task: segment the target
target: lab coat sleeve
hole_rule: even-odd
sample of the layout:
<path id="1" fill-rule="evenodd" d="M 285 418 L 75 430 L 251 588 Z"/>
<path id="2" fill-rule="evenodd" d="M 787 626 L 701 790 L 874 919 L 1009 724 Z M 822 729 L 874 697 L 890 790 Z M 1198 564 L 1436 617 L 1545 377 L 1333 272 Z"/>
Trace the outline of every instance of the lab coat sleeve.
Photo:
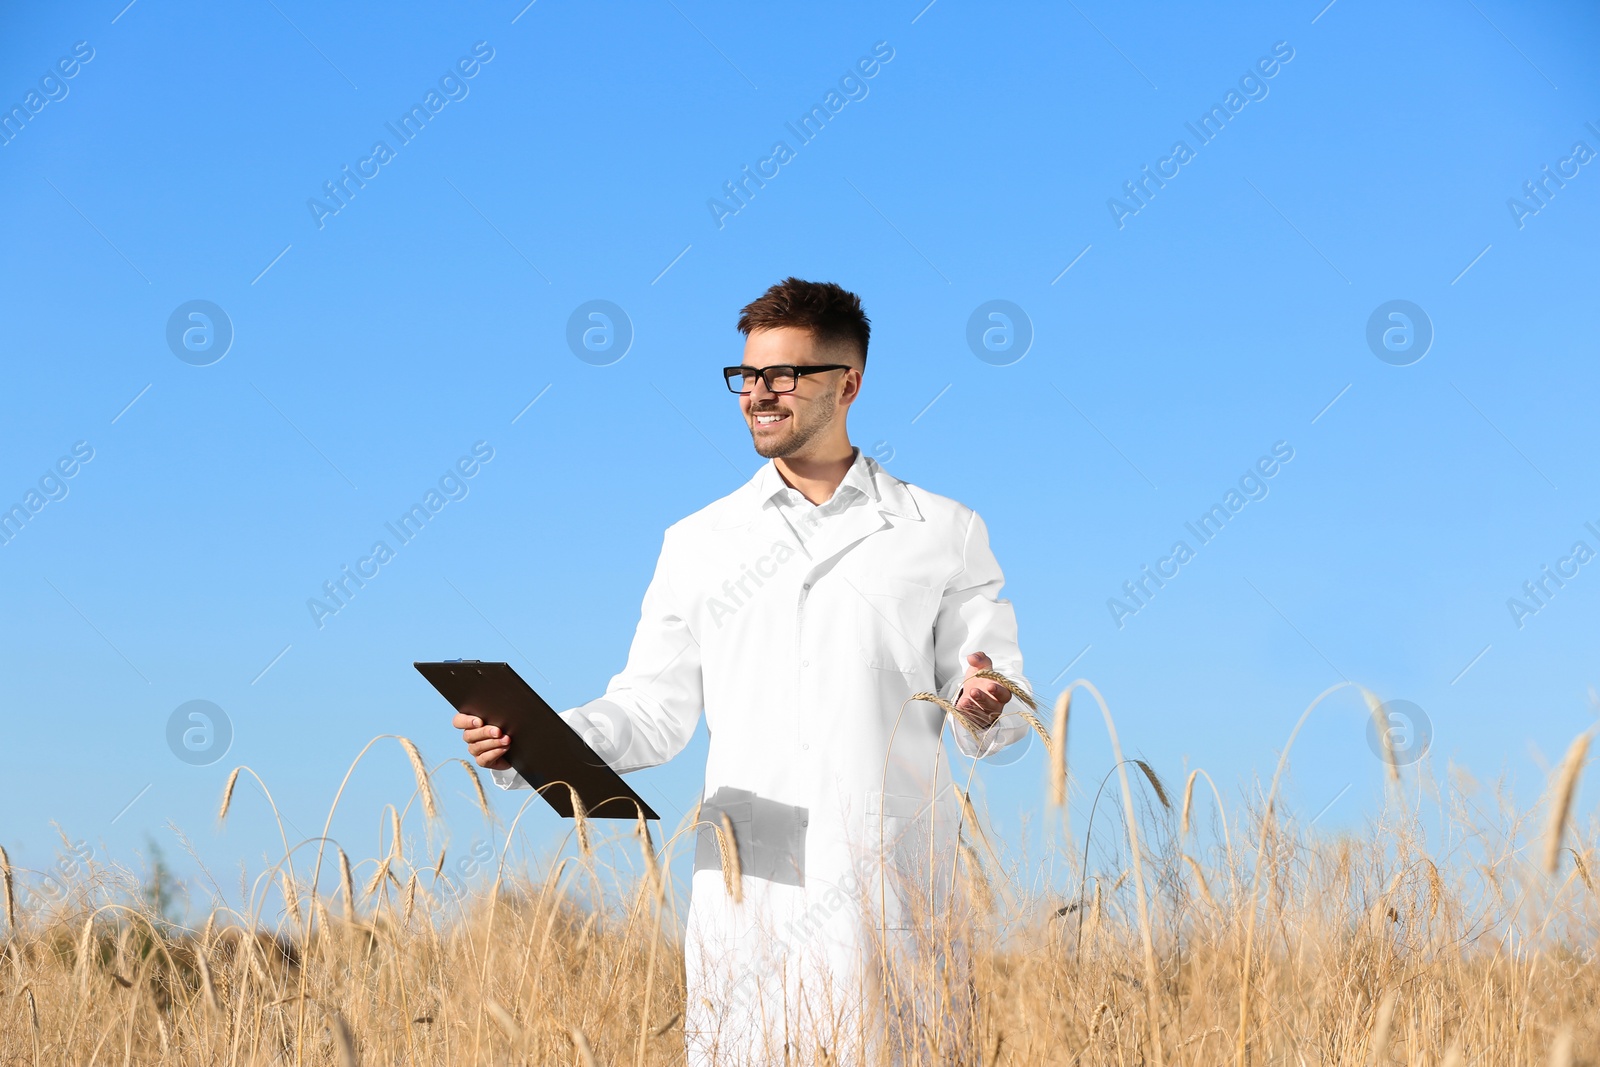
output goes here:
<path id="1" fill-rule="evenodd" d="M 967 655 L 980 651 L 989 655 L 995 669 L 1031 693 L 1032 687 L 1024 676 L 1013 605 L 999 595 L 1005 579 L 989 545 L 986 525 L 975 512 L 969 512 L 963 543 L 961 568 L 946 583 L 935 625 L 935 682 L 941 696 L 954 703 L 960 693 L 967 668 Z M 998 720 L 985 731 L 973 731 L 957 718 L 952 725 L 957 748 L 969 757 L 985 757 L 1026 737 L 1030 725 L 1015 710 L 1014 696 Z"/>
<path id="2" fill-rule="evenodd" d="M 651 582 L 645 593 L 640 617 L 624 669 L 612 678 L 603 696 L 560 714 L 616 771 L 627 772 L 664 763 L 683 749 L 694 733 L 703 705 L 700 647 L 688 627 L 686 614 L 670 578 L 670 561 L 675 548 L 673 530 L 669 530 Z M 495 782 L 503 788 L 528 788 L 524 779 L 513 770 L 491 772 Z"/>

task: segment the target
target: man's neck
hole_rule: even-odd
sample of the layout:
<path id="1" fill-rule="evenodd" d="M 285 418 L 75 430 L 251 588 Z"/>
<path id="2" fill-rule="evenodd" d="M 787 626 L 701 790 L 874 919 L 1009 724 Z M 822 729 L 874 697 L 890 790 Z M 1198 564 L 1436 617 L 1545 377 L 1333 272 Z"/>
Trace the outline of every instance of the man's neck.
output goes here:
<path id="1" fill-rule="evenodd" d="M 831 448 L 824 454 L 775 458 L 774 464 L 786 483 L 799 491 L 813 504 L 820 505 L 831 498 L 854 462 L 854 449 L 846 439 L 841 445 Z"/>

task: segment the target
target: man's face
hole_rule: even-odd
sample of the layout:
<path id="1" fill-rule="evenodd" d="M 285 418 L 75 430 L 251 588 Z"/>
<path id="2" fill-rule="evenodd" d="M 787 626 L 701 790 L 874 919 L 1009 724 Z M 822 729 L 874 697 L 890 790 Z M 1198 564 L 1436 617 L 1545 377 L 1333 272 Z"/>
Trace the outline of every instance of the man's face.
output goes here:
<path id="1" fill-rule="evenodd" d="M 766 458 L 795 456 L 842 418 L 859 390 L 859 370 L 837 370 L 799 377 L 793 392 L 773 394 L 759 377 L 754 383 L 751 392 L 738 398 L 758 454 Z M 855 358 L 835 348 L 821 347 L 810 332 L 791 327 L 752 331 L 747 339 L 742 364 L 760 369 L 777 364 L 810 365 L 856 363 Z"/>

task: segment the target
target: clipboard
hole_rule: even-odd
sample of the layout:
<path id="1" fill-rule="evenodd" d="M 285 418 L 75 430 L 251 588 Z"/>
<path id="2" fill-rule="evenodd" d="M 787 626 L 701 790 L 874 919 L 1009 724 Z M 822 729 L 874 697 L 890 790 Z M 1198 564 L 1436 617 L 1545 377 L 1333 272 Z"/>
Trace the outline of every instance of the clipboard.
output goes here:
<path id="1" fill-rule="evenodd" d="M 576 791 L 590 819 L 638 819 L 660 820 L 657 814 L 507 663 L 470 660 L 449 660 L 440 662 L 414 662 L 414 667 L 456 710 L 474 716 L 509 733 L 512 739 L 506 756 L 514 768 L 563 818 L 573 818 L 572 791 Z"/>

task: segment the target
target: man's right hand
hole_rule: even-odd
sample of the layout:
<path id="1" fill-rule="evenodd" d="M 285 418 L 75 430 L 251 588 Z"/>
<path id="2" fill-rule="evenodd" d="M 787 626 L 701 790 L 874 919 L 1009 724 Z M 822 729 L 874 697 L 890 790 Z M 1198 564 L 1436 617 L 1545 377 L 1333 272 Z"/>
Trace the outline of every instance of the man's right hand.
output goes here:
<path id="1" fill-rule="evenodd" d="M 512 768 L 506 755 L 512 738 L 497 727 L 485 724 L 480 718 L 458 711 L 453 718 L 452 726 L 463 731 L 463 738 L 475 762 L 483 768 L 494 770 L 508 770 Z"/>

